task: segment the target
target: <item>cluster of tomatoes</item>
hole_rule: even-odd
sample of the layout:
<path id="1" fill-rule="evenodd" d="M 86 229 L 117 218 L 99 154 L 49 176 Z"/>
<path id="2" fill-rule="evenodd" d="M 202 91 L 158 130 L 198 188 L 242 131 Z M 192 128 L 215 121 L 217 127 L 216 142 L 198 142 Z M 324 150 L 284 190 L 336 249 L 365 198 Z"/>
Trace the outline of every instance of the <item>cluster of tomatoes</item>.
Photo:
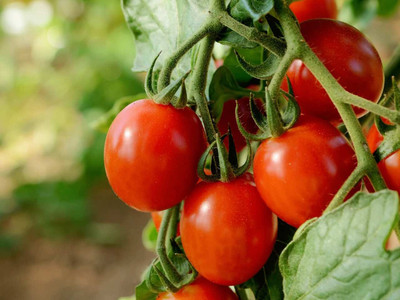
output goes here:
<path id="1" fill-rule="evenodd" d="M 173 207 L 184 200 L 180 221 L 179 231 L 186 256 L 201 276 L 192 283 L 173 295 L 169 293 L 160 294 L 158 299 L 237 299 L 236 295 L 226 286 L 241 284 L 255 275 L 266 262 L 274 246 L 277 233 L 277 217 L 297 228 L 308 219 L 320 216 L 333 197 L 356 166 L 357 162 L 352 147 L 335 126 L 341 122 L 340 116 L 321 85 L 301 61 L 294 61 L 287 74 L 302 113 L 296 125 L 279 137 L 266 140 L 258 147 L 253 163 L 254 178 L 249 172 L 229 182 L 203 182 L 198 180 L 197 167 L 200 157 L 207 148 L 207 144 L 202 123 L 194 111 L 187 107 L 178 109 L 170 105 L 161 105 L 147 99 L 136 101 L 125 108 L 115 119 L 108 132 L 105 147 L 105 167 L 109 181 L 114 191 L 126 204 L 140 211 L 153 212 L 153 217 L 158 227 L 161 221 L 160 211 Z M 300 29 L 306 41 L 332 74 L 346 90 L 374 102 L 378 101 L 383 88 L 383 74 L 382 63 L 376 50 L 361 32 L 349 25 L 335 20 L 337 12 L 335 0 L 305 0 L 292 3 L 292 10 L 301 23 Z M 218 127 L 222 134 L 226 133 L 229 123 L 237 150 L 241 150 L 246 144 L 237 127 L 234 114 L 234 99 L 225 103 Z M 396 153 L 379 164 L 390 188 L 399 190 L 400 176 L 393 166 L 400 163 L 400 154 Z M 249 132 L 257 132 L 257 127 L 251 117 L 248 100 L 244 98 L 238 101 L 241 121 Z M 373 151 L 379 142 L 379 133 L 373 127 L 369 139 Z M 355 109 L 357 115 L 362 115 L 363 111 Z M 284 82 L 281 89 L 288 89 Z"/>

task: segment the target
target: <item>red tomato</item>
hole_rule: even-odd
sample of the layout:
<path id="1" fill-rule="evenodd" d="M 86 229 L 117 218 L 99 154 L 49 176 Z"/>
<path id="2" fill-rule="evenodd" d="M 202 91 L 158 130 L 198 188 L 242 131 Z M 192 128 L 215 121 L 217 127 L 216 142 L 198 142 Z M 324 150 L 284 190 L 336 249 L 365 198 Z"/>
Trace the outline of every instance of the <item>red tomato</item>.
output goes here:
<path id="1" fill-rule="evenodd" d="M 344 88 L 348 91 L 371 101 L 376 102 L 379 98 L 383 88 L 384 78 L 382 64 L 380 57 L 376 50 L 373 46 L 360 31 L 349 25 L 338 21 L 326 19 L 315 19 L 301 23 L 301 31 L 306 41 L 332 74 Z M 337 124 L 341 120 L 339 114 L 325 91 L 316 79 L 301 61 L 296 60 L 289 69 L 287 74 L 293 86 L 293 90 L 297 101 L 301 109 L 302 113 L 319 117 Z M 363 110 L 359 108 L 354 108 L 357 115 L 359 116 L 363 114 Z M 287 90 L 287 84 L 285 79 L 281 88 Z"/>
<path id="2" fill-rule="evenodd" d="M 396 191 L 400 194 L 400 149 L 387 157 L 380 162 L 379 162 L 378 166 L 383 177 L 389 189 Z M 370 130 L 368 134 L 367 139 L 369 146 L 373 153 L 377 148 L 383 139 L 379 132 L 374 124 Z"/>
<path id="3" fill-rule="evenodd" d="M 157 231 L 158 232 L 161 225 L 163 214 L 165 212 L 161 211 L 156 211 L 158 212 L 152 212 L 151 214 L 153 222 Z M 178 222 L 177 231 L 176 235 L 179 236 L 180 236 L 180 231 L 179 224 Z"/>
<path id="4" fill-rule="evenodd" d="M 313 117 L 301 115 L 296 125 L 279 137 L 266 140 L 259 146 L 254 159 L 254 175 L 257 188 L 268 207 L 282 220 L 293 226 L 298 227 L 308 219 L 320 216 L 344 182 L 356 166 L 356 158 L 353 150 L 346 140 L 336 128 L 327 121 Z"/>
<path id="5" fill-rule="evenodd" d="M 233 139 L 234 139 L 236 149 L 238 152 L 243 149 L 246 145 L 246 141 L 242 134 L 239 131 L 235 116 L 235 112 L 236 104 L 235 100 L 227 100 L 224 104 L 222 113 L 220 119 L 217 124 L 218 129 L 222 135 L 223 134 L 227 133 L 230 126 Z M 252 133 L 257 134 L 258 128 L 253 119 L 250 110 L 249 97 L 244 97 L 238 100 L 239 110 L 239 116 L 242 123 L 244 127 L 248 132 Z M 256 99 L 255 101 L 258 108 L 263 110 L 263 105 L 261 99 Z M 227 148 L 230 140 L 229 139 L 225 137 L 224 143 Z"/>
<path id="6" fill-rule="evenodd" d="M 290 8 L 293 12 L 297 18 L 299 22 L 302 22 L 311 19 L 323 18 L 336 19 L 337 15 L 337 6 L 335 0 L 303 0 L 295 2 L 290 4 Z"/>
<path id="7" fill-rule="evenodd" d="M 193 188 L 198 179 L 196 171 L 199 159 L 206 147 L 204 132 L 201 122 L 195 113 L 190 108 L 177 109 L 170 105 L 160 105 L 150 100 L 145 99 L 134 102 L 119 113 L 112 124 L 107 135 L 104 152 L 106 173 L 111 186 L 120 199 L 130 206 L 141 211 L 149 211 L 164 210 L 177 204 L 185 198 Z"/>
<path id="8" fill-rule="evenodd" d="M 245 282 L 257 273 L 266 262 L 274 246 L 277 232 L 277 218 L 264 204 L 257 190 L 250 174 L 246 174 L 228 183 L 217 182 L 211 183 L 200 182 L 185 201 L 181 221 L 181 235 L 183 247 L 189 260 L 201 276 L 217 284 L 226 285 L 235 285 Z"/>
<path id="9" fill-rule="evenodd" d="M 176 293 L 165 292 L 158 295 L 157 300 L 238 300 L 238 297 L 236 295 L 229 287 L 217 285 L 199 276 L 196 280 L 189 285 L 185 286 Z"/>

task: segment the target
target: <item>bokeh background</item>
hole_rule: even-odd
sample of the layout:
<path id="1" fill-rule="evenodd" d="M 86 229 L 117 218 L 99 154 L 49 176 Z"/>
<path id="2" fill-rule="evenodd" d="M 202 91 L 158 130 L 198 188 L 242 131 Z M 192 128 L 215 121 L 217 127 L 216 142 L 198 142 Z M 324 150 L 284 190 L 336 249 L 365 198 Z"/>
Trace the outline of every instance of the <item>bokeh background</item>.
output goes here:
<path id="1" fill-rule="evenodd" d="M 143 92 L 143 74 L 136 75 L 130 72 L 135 52 L 133 37 L 124 22 L 119 0 L 27 0 L 21 1 L 1 0 L 0 5 L 0 299 L 112 299 L 132 295 L 141 273 L 155 255 L 142 247 L 141 231 L 149 219 L 149 214 L 134 212 L 115 197 L 107 183 L 103 166 L 103 148 L 105 133 L 96 130 L 93 125 L 119 98 Z M 400 39 L 400 15 L 396 13 L 388 19 L 376 19 L 366 29 L 366 33 L 377 47 L 384 61 L 387 61 Z"/>

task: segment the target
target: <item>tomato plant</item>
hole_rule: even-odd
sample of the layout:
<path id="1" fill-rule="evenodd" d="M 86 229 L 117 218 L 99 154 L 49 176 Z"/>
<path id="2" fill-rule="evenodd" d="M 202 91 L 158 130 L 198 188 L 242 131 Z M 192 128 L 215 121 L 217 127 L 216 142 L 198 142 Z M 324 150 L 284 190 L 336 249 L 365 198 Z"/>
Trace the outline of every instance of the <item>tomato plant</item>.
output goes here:
<path id="1" fill-rule="evenodd" d="M 268 258 L 273 248 L 277 231 L 277 219 L 264 204 L 255 187 L 250 174 L 246 174 L 228 183 L 219 182 L 211 183 L 200 182 L 184 202 L 180 228 L 183 247 L 189 260 L 199 273 L 207 279 L 215 283 L 225 285 L 234 285 L 242 283 L 249 279 L 259 271 Z"/>
<path id="2" fill-rule="evenodd" d="M 311 19 L 324 18 L 336 19 L 337 15 L 337 6 L 335 0 L 302 0 L 294 2 L 289 6 L 297 18 L 300 23 L 307 20 Z"/>
<path id="3" fill-rule="evenodd" d="M 177 109 L 169 105 L 156 104 L 151 100 L 140 100 L 131 104 L 119 113 L 110 127 L 105 144 L 104 156 L 106 173 L 111 186 L 120 199 L 130 206 L 142 211 L 150 211 L 163 210 L 171 207 L 182 201 L 191 190 L 198 179 L 196 172 L 198 161 L 206 146 L 203 128 L 196 114 L 189 108 Z"/>
<path id="4" fill-rule="evenodd" d="M 229 287 L 217 285 L 199 276 L 195 281 L 179 290 L 179 291 L 175 293 L 169 292 L 162 293 L 158 295 L 157 300 L 198 300 L 202 299 L 215 300 L 237 300 L 238 298 L 232 291 Z"/>
<path id="5" fill-rule="evenodd" d="M 296 125 L 281 136 L 264 141 L 257 150 L 254 160 L 254 175 L 257 188 L 268 207 L 280 218 L 292 226 L 298 227 L 308 219 L 320 216 L 333 197 L 356 166 L 356 162 L 353 150 L 341 133 L 327 121 L 309 116 L 301 116 Z"/>
<path id="6" fill-rule="evenodd" d="M 400 194 L 400 149 L 387 157 L 380 162 L 379 162 L 378 166 L 387 185 L 391 189 L 396 191 Z M 375 151 L 383 139 L 382 135 L 380 134 L 375 125 L 373 125 L 370 130 L 367 137 L 368 144 L 372 152 Z"/>
<path id="7" fill-rule="evenodd" d="M 345 89 L 349 92 L 357 95 L 374 102 L 378 100 L 381 94 L 383 87 L 384 79 L 382 63 L 378 53 L 374 47 L 361 32 L 349 25 L 339 21 L 324 19 L 316 19 L 301 23 L 301 32 L 304 38 L 314 52 L 340 84 Z M 302 61 L 296 60 L 288 70 L 287 75 L 291 82 L 296 99 L 303 113 L 313 115 L 330 121 L 336 123 L 340 121 L 340 115 L 324 89 Z M 364 110 L 354 106 L 355 113 L 359 116 L 363 114 Z M 286 82 L 283 82 L 283 88 L 287 90 Z"/>

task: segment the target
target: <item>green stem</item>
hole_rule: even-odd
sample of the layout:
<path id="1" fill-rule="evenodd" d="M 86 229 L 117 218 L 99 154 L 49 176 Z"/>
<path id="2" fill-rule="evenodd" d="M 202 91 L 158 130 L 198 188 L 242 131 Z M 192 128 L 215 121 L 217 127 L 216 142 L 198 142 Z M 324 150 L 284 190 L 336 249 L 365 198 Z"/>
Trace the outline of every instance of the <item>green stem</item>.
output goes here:
<path id="1" fill-rule="evenodd" d="M 359 166 L 357 166 L 353 171 L 339 190 L 326 209 L 325 208 L 324 214 L 325 214 L 331 211 L 341 205 L 346 197 L 355 185 L 362 179 L 365 174 L 366 170 Z"/>
<path id="2" fill-rule="evenodd" d="M 397 82 L 400 80 L 400 43 L 396 48 L 390 60 L 385 69 L 385 80 L 384 93 L 386 93 L 391 89 L 392 85 L 392 77 L 394 76 Z"/>
<path id="3" fill-rule="evenodd" d="M 211 21 L 208 21 L 192 36 L 181 45 L 175 52 L 170 55 L 170 57 L 165 60 L 165 63 L 159 74 L 158 85 L 157 90 L 160 91 L 169 85 L 171 78 L 172 73 L 182 56 L 186 54 L 193 46 L 207 35 L 213 27 L 215 22 Z"/>
<path id="4" fill-rule="evenodd" d="M 244 37 L 248 40 L 256 43 L 260 45 L 274 54 L 279 57 L 283 56 L 285 52 L 285 45 L 284 41 L 274 37 L 272 37 L 263 32 L 261 32 L 255 28 L 247 26 L 241 23 L 230 16 L 228 12 L 224 11 L 215 11 L 211 13 L 223 24 L 223 25 L 239 34 Z"/>
<path id="5" fill-rule="evenodd" d="M 206 132 L 207 138 L 209 143 L 212 143 L 214 140 L 216 132 L 214 125 L 208 106 L 208 102 L 206 98 L 205 92 L 207 81 L 207 76 L 208 68 L 212 54 L 213 49 L 215 41 L 215 37 L 210 35 L 205 37 L 200 46 L 199 53 L 193 72 L 191 82 L 189 93 L 189 97 L 195 100 L 201 116 Z"/>
<path id="6" fill-rule="evenodd" d="M 180 207 L 180 203 L 172 208 L 169 209 L 164 212 L 159 232 L 157 240 L 156 249 L 157 255 L 159 256 L 160 262 L 167 278 L 172 284 L 178 286 L 182 280 L 182 277 L 172 263 L 168 256 L 168 249 L 166 245 L 169 244 L 170 235 L 173 234 L 172 230 L 168 230 L 169 226 L 171 222 L 177 222 L 173 220 L 179 213 Z"/>

